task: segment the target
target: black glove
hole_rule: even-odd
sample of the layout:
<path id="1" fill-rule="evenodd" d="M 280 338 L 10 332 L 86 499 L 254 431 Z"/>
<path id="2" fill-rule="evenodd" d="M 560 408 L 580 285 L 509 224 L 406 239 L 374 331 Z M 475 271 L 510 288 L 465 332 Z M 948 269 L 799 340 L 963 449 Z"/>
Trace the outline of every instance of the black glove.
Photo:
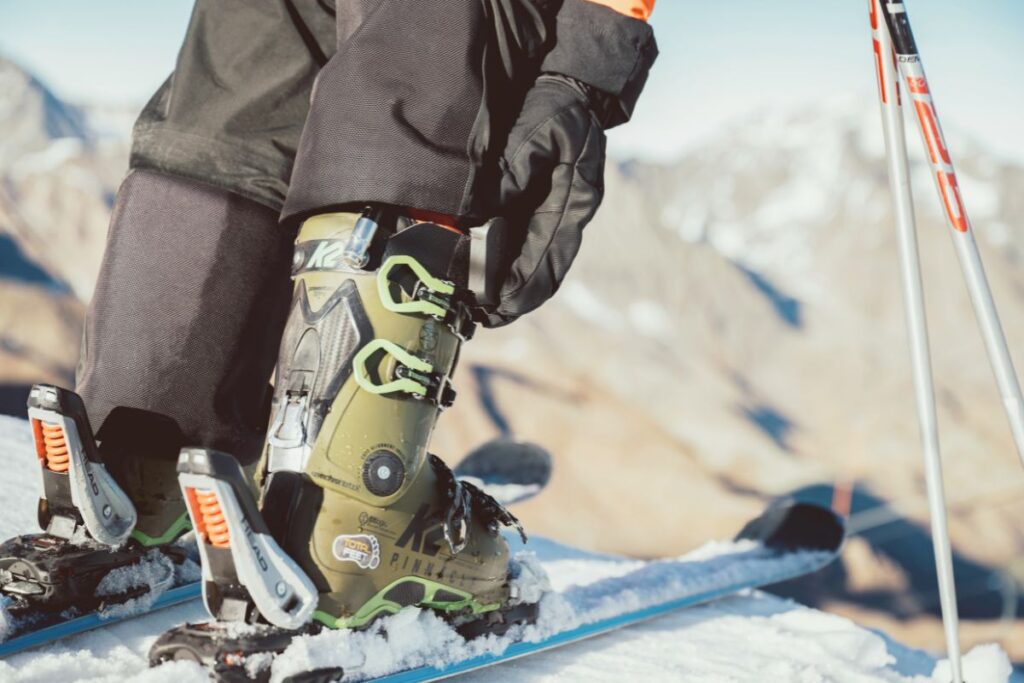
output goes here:
<path id="1" fill-rule="evenodd" d="M 496 213 L 504 220 L 495 221 L 478 243 L 485 243 L 481 283 L 472 286 L 475 297 L 474 318 L 490 327 L 506 324 L 543 304 L 557 290 L 580 248 L 582 232 L 602 203 L 606 129 L 629 120 L 658 52 L 652 28 L 644 21 L 589 0 L 560 0 L 553 47 L 540 66 L 541 75 L 528 91 L 500 162 L 501 179 Z"/>
<path id="2" fill-rule="evenodd" d="M 485 311 L 482 322 L 489 327 L 501 326 L 540 306 L 555 293 L 579 250 L 584 227 L 590 222 L 602 201 L 606 138 L 600 118 L 601 94 L 582 83 L 558 74 L 543 74 L 527 94 L 519 117 L 509 136 L 504 156 L 501 160 L 500 207 L 505 219 L 502 252 L 513 255 L 503 269 L 498 301 Z"/>

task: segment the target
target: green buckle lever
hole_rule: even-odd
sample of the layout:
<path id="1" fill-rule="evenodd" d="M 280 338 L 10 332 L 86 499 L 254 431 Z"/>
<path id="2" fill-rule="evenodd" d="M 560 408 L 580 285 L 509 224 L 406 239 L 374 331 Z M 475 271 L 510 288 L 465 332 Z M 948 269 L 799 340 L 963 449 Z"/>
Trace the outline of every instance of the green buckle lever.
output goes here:
<path id="1" fill-rule="evenodd" d="M 353 376 L 358 386 L 367 392 L 377 395 L 385 395 L 402 392 L 420 400 L 427 400 L 443 408 L 449 406 L 454 402 L 455 392 L 451 387 L 447 377 L 436 371 L 430 364 L 398 345 L 386 339 L 374 339 L 367 344 L 353 357 Z M 371 356 L 379 351 L 386 352 L 398 361 L 394 379 L 377 385 L 371 377 L 367 365 Z"/>
<path id="2" fill-rule="evenodd" d="M 456 289 L 453 283 L 433 276 L 418 260 L 408 255 L 395 255 L 387 258 L 378 271 L 377 278 L 379 294 L 382 304 L 389 311 L 404 314 L 416 314 L 429 316 L 449 326 L 454 333 L 464 340 L 470 339 L 476 327 L 463 304 L 459 301 Z M 409 301 L 398 301 L 393 297 L 391 275 L 397 269 L 404 266 L 409 268 L 419 281 Z"/>

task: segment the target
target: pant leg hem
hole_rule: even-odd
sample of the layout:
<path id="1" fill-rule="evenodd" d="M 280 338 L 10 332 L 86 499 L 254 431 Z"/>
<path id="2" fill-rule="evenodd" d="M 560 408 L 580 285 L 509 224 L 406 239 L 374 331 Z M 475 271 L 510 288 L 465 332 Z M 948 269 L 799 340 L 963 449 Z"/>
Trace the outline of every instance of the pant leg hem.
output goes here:
<path id="1" fill-rule="evenodd" d="M 227 141 L 176 129 L 166 124 L 135 126 L 129 168 L 155 171 L 189 179 L 234 193 L 277 211 L 283 208 L 292 162 L 283 160 L 280 155 L 270 155 L 239 141 Z"/>

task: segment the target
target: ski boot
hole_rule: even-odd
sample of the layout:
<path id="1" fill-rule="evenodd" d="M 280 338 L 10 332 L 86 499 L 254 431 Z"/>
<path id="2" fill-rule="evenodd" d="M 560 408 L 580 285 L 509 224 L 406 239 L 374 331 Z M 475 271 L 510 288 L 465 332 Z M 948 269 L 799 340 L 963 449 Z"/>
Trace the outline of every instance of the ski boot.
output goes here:
<path id="1" fill-rule="evenodd" d="M 472 335 L 473 325 L 464 299 L 469 265 L 469 237 L 454 229 L 369 212 L 320 215 L 304 222 L 295 247 L 293 307 L 282 339 L 270 428 L 259 472 L 261 495 L 259 509 L 251 499 L 241 471 L 230 456 L 207 450 L 185 449 L 179 461 L 179 476 L 200 541 L 206 606 L 217 621 L 180 627 L 164 634 L 150 650 L 151 665 L 176 658 L 201 661 L 223 680 L 265 680 L 270 670 L 254 671 L 252 654 L 281 652 L 295 634 L 364 626 L 413 604 L 438 611 L 466 637 L 499 632 L 535 618 L 536 604 L 517 603 L 510 587 L 509 547 L 499 531 L 503 525 L 523 531 L 517 520 L 491 497 L 454 477 L 448 466 L 425 450 L 438 415 L 456 398 L 450 382 L 461 343 Z M 325 681 L 340 672 L 327 670 Z"/>
<path id="2" fill-rule="evenodd" d="M 18 626 L 36 628 L 81 614 L 101 610 L 170 586 L 187 553 L 171 543 L 191 526 L 171 476 L 173 469 L 160 475 L 156 467 L 144 486 L 133 490 L 152 493 L 147 515 L 141 520 L 132 499 L 113 476 L 101 457 L 81 398 L 74 392 L 48 385 L 35 385 L 29 394 L 28 412 L 43 481 L 43 495 L 38 504 L 38 521 L 44 533 L 16 537 L 0 544 L 0 590 L 8 616 L 15 628 L 8 636 L 18 635 Z M 153 564 L 146 581 L 124 575 L 141 563 Z M 168 492 L 162 499 L 158 488 Z M 173 501 L 178 498 L 176 513 Z"/>

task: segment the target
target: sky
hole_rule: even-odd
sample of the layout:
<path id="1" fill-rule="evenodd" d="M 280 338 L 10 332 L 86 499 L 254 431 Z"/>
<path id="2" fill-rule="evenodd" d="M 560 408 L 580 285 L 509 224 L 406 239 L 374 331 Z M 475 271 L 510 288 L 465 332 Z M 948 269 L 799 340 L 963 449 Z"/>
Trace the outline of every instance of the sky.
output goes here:
<path id="1" fill-rule="evenodd" d="M 631 124 L 610 132 L 612 151 L 620 156 L 666 159 L 677 157 L 728 121 L 752 117 L 766 106 L 798 109 L 817 99 L 848 95 L 874 102 L 875 89 L 866 0 L 728 0 L 720 2 L 658 0 L 652 20 L 662 51 Z M 193 0 L 0 0 L 0 51 L 29 69 L 69 101 L 143 103 L 171 71 L 189 16 Z M 1024 160 L 1024 0 L 908 0 L 908 9 L 942 120 L 982 141 L 998 154 Z"/>

